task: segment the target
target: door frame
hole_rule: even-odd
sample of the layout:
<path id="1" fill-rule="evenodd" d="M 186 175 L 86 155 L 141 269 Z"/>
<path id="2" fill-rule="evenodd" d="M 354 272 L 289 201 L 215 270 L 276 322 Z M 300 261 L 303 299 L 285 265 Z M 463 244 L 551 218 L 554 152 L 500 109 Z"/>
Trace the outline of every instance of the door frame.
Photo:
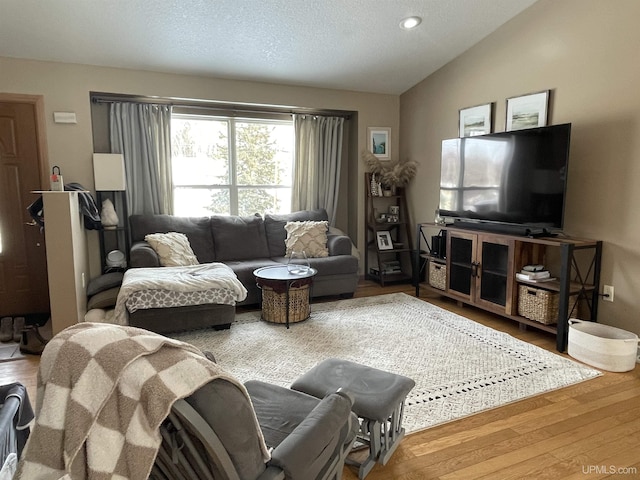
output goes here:
<path id="1" fill-rule="evenodd" d="M 38 159 L 38 163 L 40 183 L 40 188 L 43 190 L 47 189 L 49 176 L 48 147 L 47 149 L 46 130 L 45 128 L 46 122 L 45 118 L 44 95 L 39 95 L 19 94 L 5 93 L 0 92 L 0 103 L 25 103 L 34 105 L 35 113 L 37 145 L 36 146 Z"/>

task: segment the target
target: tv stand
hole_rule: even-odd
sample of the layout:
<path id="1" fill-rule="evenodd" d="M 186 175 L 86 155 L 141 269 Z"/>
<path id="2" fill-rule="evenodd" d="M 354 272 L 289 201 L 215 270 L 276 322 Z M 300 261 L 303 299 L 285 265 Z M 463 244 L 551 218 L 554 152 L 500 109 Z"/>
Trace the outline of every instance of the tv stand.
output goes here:
<path id="1" fill-rule="evenodd" d="M 532 327 L 556 334 L 557 351 L 564 352 L 568 342 L 568 319 L 573 317 L 593 321 L 597 320 L 599 281 L 601 265 L 602 241 L 574 238 L 563 236 L 554 237 L 549 231 L 531 232 L 529 236 L 491 232 L 459 226 L 465 222 L 458 222 L 455 226 L 424 223 L 417 225 L 417 238 L 414 259 L 414 279 L 421 279 L 420 268 L 426 268 L 428 273 L 426 281 L 416 283 L 416 296 L 420 295 L 421 288 L 494 313 L 518 322 L 523 328 Z M 515 278 L 524 266 L 543 264 L 555 279 L 551 281 L 539 282 L 525 281 Z M 444 259 L 431 254 L 432 235 L 446 230 L 446 254 Z M 534 297 L 535 315 L 531 314 L 531 301 Z M 520 302 L 528 304 L 521 308 Z M 477 227 L 481 225 L 469 222 Z"/>

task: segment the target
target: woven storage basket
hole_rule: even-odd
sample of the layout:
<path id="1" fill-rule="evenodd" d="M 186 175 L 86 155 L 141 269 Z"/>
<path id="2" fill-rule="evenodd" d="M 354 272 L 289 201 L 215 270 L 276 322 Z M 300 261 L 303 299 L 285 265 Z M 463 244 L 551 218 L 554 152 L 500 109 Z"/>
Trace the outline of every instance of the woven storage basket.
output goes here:
<path id="1" fill-rule="evenodd" d="M 559 297 L 558 293 L 520 284 L 519 286 L 518 303 L 518 311 L 519 315 L 546 325 L 557 323 L 559 301 Z"/>
<path id="2" fill-rule="evenodd" d="M 262 285 L 262 318 L 266 321 L 276 323 L 286 323 L 287 317 L 287 293 L 276 293 L 270 286 Z M 289 291 L 289 323 L 294 323 L 299 322 L 308 318 L 310 314 L 309 293 L 309 284 L 298 287 L 291 287 Z"/>
<path id="3" fill-rule="evenodd" d="M 446 290 L 446 265 L 440 264 L 433 262 L 429 262 L 429 285 L 437 289 Z"/>

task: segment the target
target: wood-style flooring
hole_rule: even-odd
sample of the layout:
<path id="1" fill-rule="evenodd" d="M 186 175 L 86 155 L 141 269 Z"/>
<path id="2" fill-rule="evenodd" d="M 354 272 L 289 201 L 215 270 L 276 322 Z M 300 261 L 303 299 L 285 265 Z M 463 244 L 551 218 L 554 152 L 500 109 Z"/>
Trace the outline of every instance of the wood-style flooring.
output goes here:
<path id="1" fill-rule="evenodd" d="M 598 378 L 408 435 L 385 466 L 376 465 L 366 480 L 469 479 L 567 479 L 640 478 L 640 366 L 631 372 L 621 373 L 606 372 Z M 428 294 L 420 298 L 555 353 L 555 336 L 532 328 L 522 331 L 515 322 L 469 307 L 463 307 L 448 299 Z M 39 356 L 30 356 L 24 359 L 0 363 L 0 384 L 20 382 L 26 385 L 35 407 L 36 380 Z M 361 281 L 356 297 L 398 292 L 414 294 L 414 289 L 408 285 L 381 287 L 374 282 Z M 345 467 L 343 479 L 356 480 L 358 475 L 349 467 Z"/>

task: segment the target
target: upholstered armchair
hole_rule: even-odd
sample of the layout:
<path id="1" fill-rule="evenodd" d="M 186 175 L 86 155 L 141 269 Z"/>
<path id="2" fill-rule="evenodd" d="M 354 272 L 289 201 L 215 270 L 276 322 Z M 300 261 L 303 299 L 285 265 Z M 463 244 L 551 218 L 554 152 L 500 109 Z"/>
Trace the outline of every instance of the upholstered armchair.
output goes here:
<path id="1" fill-rule="evenodd" d="M 250 402 L 238 386 L 223 379 L 216 379 L 203 386 L 192 395 L 175 403 L 170 414 L 161 427 L 163 439 L 150 479 L 171 479 L 175 478 L 206 479 L 270 480 L 277 479 L 308 480 L 340 479 L 346 458 L 356 437 L 358 422 L 351 410 L 352 400 L 348 393 L 341 391 L 328 395 L 322 400 L 285 388 L 257 381 L 249 381 L 245 385 L 250 397 Z M 270 451 L 270 458 L 265 458 L 261 447 L 262 437 Z M 256 416 L 260 425 L 257 429 L 255 420 Z"/>

